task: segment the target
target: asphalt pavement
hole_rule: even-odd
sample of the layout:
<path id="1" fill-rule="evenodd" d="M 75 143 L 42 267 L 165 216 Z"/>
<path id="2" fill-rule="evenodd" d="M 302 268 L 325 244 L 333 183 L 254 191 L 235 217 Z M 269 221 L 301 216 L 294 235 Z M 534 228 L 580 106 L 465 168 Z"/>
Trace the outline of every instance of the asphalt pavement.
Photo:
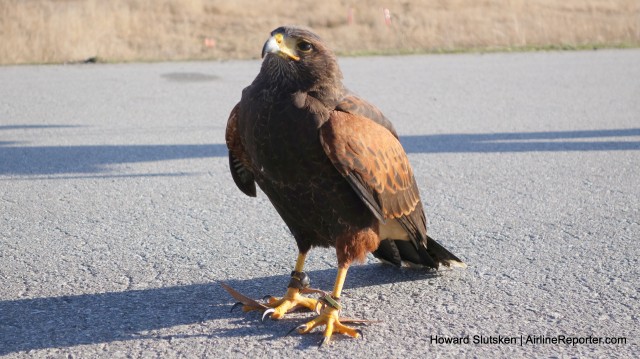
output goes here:
<path id="1" fill-rule="evenodd" d="M 261 321 L 258 313 L 229 312 L 234 301 L 219 285 L 221 281 L 252 297 L 283 294 L 297 254 L 293 239 L 262 192 L 255 199 L 244 196 L 235 186 L 228 171 L 224 133 L 228 114 L 259 70 L 259 61 L 105 64 L 0 67 L 0 356 L 49 358 L 298 357 L 396 358 L 413 357 L 640 357 L 640 49 L 616 50 L 343 58 L 340 62 L 347 86 L 381 108 L 396 127 L 414 168 L 429 222 L 429 233 L 469 265 L 468 269 L 431 272 L 380 265 L 373 257 L 349 270 L 344 290 L 345 316 L 381 321 L 362 328 L 364 337 L 356 340 L 337 335 L 330 346 L 318 349 L 321 333 L 284 336 L 292 328 L 311 318 L 310 313 L 298 313 L 280 321 Z M 314 287 L 330 290 L 335 278 L 335 253 L 327 248 L 311 251 L 306 268 Z"/>

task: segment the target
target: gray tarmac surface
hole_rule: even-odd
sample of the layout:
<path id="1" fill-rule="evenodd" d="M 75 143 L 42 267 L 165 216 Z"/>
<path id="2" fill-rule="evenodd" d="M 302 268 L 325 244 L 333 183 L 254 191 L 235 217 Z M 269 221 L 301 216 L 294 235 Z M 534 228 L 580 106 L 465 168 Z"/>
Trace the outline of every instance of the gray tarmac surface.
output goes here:
<path id="1" fill-rule="evenodd" d="M 445 357 L 639 357 L 640 319 L 640 50 L 610 50 L 588 52 L 440 55 L 340 59 L 347 86 L 380 107 L 394 123 L 412 162 L 430 221 L 430 234 L 467 262 L 469 268 L 435 273 L 379 265 L 375 259 L 351 268 L 345 286 L 345 315 L 382 321 L 363 328 L 364 338 L 357 340 L 336 336 L 330 347 L 317 349 L 321 334 L 283 336 L 288 330 L 308 320 L 311 314 L 297 313 L 283 320 L 260 322 L 258 313 L 229 312 L 234 300 L 217 284 L 221 281 L 252 297 L 283 294 L 296 256 L 294 241 L 262 192 L 256 200 L 244 196 L 235 186 L 228 172 L 224 132 L 228 114 L 259 69 L 259 61 L 1 67 L 0 77 L 0 356 L 53 358 L 188 357 L 301 357 L 321 356 L 354 358 Z M 331 290 L 335 275 L 335 252 L 320 248 L 311 252 L 306 268 L 315 287 Z M 626 344 L 527 344 L 527 337 L 626 337 Z M 473 344 L 474 338 L 516 337 L 516 344 Z M 446 344 L 431 340 L 469 336 L 470 344 Z"/>

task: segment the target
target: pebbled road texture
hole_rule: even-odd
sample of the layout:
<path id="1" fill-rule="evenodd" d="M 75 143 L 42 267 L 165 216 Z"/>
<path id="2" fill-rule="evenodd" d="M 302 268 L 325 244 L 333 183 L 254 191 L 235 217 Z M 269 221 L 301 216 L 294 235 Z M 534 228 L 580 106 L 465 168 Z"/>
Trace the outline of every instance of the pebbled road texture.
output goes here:
<path id="1" fill-rule="evenodd" d="M 0 76 L 0 356 L 49 358 L 296 357 L 322 356 L 355 358 L 444 357 L 640 357 L 640 94 L 640 50 L 610 50 L 588 52 L 440 55 L 340 59 L 347 86 L 379 106 L 394 122 L 413 165 L 430 221 L 430 233 L 470 265 L 467 269 L 435 273 L 384 266 L 373 259 L 350 270 L 345 287 L 345 316 L 382 321 L 363 328 L 363 340 L 336 337 L 330 347 L 317 349 L 321 334 L 283 336 L 311 316 L 300 312 L 284 320 L 260 322 L 258 313 L 229 312 L 234 300 L 217 284 L 221 281 L 252 297 L 283 294 L 296 256 L 294 241 L 262 193 L 252 200 L 236 189 L 228 172 L 224 134 L 227 115 L 260 68 L 258 61 L 1 67 Z M 329 249 L 312 250 L 306 266 L 314 287 L 330 290 L 335 276 L 335 254 Z M 594 344 L 590 337 L 625 337 L 626 344 Z M 527 338 L 558 342 L 562 338 L 577 338 L 578 343 L 527 344 Z M 469 344 L 444 343 L 456 337 L 469 338 Z"/>

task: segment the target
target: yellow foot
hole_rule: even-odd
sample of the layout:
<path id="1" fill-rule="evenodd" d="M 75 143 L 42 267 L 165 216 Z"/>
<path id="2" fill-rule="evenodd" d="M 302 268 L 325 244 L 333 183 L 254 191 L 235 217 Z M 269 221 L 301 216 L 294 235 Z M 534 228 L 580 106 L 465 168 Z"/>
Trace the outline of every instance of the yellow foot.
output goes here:
<path id="1" fill-rule="evenodd" d="M 340 322 L 339 314 L 339 310 L 332 307 L 326 306 L 322 311 L 319 316 L 310 321 L 295 328 L 300 334 L 304 334 L 308 333 L 317 327 L 324 325 L 326 326 L 323 338 L 319 345 L 329 344 L 333 332 L 347 335 L 356 338 L 362 336 L 362 332 L 358 329 L 353 328 L 345 325 Z M 367 322 L 365 321 L 350 320 L 348 319 L 344 321 L 355 322 Z"/>
<path id="2" fill-rule="evenodd" d="M 318 300 L 310 298 L 301 295 L 299 290 L 294 288 L 288 288 L 285 296 L 279 299 L 270 296 L 266 305 L 271 309 L 266 309 L 263 315 L 263 320 L 268 314 L 271 319 L 281 319 L 287 313 L 302 308 L 306 308 L 312 311 L 315 311 L 318 304 Z"/>
<path id="3" fill-rule="evenodd" d="M 301 308 L 306 308 L 314 312 L 319 304 L 317 300 L 303 296 L 300 290 L 293 288 L 288 288 L 286 293 L 282 298 L 278 299 L 270 296 L 267 303 L 262 303 L 245 296 L 223 283 L 221 283 L 224 289 L 228 291 L 238 302 L 230 310 L 242 304 L 242 311 L 247 312 L 259 310 L 263 312 L 262 321 L 268 316 L 272 319 L 282 319 L 286 313 L 294 311 Z M 303 292 L 308 291 L 303 288 Z M 317 290 L 309 290 L 313 292 Z"/>

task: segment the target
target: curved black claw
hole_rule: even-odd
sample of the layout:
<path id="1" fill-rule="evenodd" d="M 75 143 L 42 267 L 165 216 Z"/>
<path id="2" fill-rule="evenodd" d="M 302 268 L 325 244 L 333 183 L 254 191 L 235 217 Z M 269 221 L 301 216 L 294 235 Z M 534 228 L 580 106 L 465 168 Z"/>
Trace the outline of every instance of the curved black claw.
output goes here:
<path id="1" fill-rule="evenodd" d="M 330 337 L 323 337 L 323 338 L 320 342 L 318 346 L 320 348 L 324 346 L 329 344 L 330 341 Z"/>
<path id="2" fill-rule="evenodd" d="M 359 337 L 363 338 L 363 334 L 362 330 L 358 329 L 355 329 L 356 333 L 360 334 L 359 335 Z"/>
<path id="3" fill-rule="evenodd" d="M 239 302 L 237 302 L 231 307 L 230 312 L 233 312 L 234 309 L 239 306 L 243 305 L 245 303 Z"/>
<path id="4" fill-rule="evenodd" d="M 306 329 L 306 324 L 302 324 L 302 325 L 297 326 L 288 331 L 285 336 L 287 336 L 291 334 L 293 332 L 297 330 L 304 329 Z"/>
<path id="5" fill-rule="evenodd" d="M 265 317 L 269 316 L 269 318 L 271 314 L 275 312 L 275 310 L 274 308 L 270 308 L 266 310 L 265 310 L 262 316 L 262 317 L 261 321 L 264 322 L 265 318 Z"/>

